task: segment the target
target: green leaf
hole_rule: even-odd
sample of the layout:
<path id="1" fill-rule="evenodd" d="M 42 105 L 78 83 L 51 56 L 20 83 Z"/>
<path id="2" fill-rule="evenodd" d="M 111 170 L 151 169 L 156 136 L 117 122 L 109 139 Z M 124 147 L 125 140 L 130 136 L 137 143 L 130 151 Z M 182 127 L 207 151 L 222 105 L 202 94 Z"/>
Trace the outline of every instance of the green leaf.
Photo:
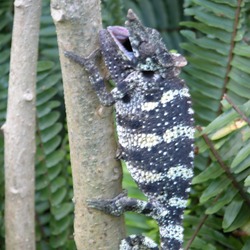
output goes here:
<path id="1" fill-rule="evenodd" d="M 39 123 L 38 125 L 40 130 L 44 130 L 49 127 L 56 123 L 60 116 L 60 113 L 56 111 L 53 111 L 51 112 L 45 116 L 40 119 L 39 118 Z"/>
<path id="2" fill-rule="evenodd" d="M 61 204 L 65 198 L 67 194 L 67 190 L 66 187 L 64 187 L 56 191 L 52 194 L 51 195 L 51 202 L 52 206 L 57 206 Z"/>
<path id="3" fill-rule="evenodd" d="M 45 103 L 37 107 L 37 114 L 38 118 L 40 118 L 50 113 L 52 109 L 59 107 L 61 104 L 60 102 L 55 100 L 51 100 L 51 101 Z"/>
<path id="4" fill-rule="evenodd" d="M 250 248 L 250 238 L 247 240 L 246 241 L 244 247 L 243 246 L 242 250 L 249 250 Z"/>
<path id="5" fill-rule="evenodd" d="M 233 201 L 226 207 L 224 216 L 222 226 L 225 229 L 230 228 L 228 227 L 232 224 L 239 213 L 240 210 L 243 204 L 243 202 L 242 200 L 236 201 L 237 200 Z"/>
<path id="6" fill-rule="evenodd" d="M 48 176 L 50 181 L 54 179 L 59 175 L 62 170 L 63 167 L 61 163 L 60 163 L 56 165 L 51 168 L 48 169 Z"/>
<path id="7" fill-rule="evenodd" d="M 53 74 L 38 82 L 37 90 L 37 94 L 39 94 L 46 90 L 50 89 L 52 87 L 57 83 L 58 83 L 59 80 L 61 80 L 61 75 L 59 74 Z"/>
<path id="8" fill-rule="evenodd" d="M 203 192 L 201 197 L 200 198 L 200 202 L 203 203 L 204 203 L 210 199 L 218 195 L 222 192 L 228 187 L 231 182 L 230 180 L 225 177 L 221 177 L 212 182 L 211 183 L 204 192 Z"/>
<path id="9" fill-rule="evenodd" d="M 200 5 L 204 7 L 208 10 L 212 11 L 216 16 L 224 16 L 230 19 L 234 19 L 235 13 L 235 9 L 230 7 L 226 5 L 217 4 L 212 1 L 202 0 L 193 0 L 195 3 Z"/>
<path id="10" fill-rule="evenodd" d="M 60 220 L 66 216 L 73 211 L 73 204 L 71 203 L 62 203 L 64 204 L 60 204 L 60 206 L 52 207 L 52 213 L 57 221 Z"/>
<path id="11" fill-rule="evenodd" d="M 50 61 L 38 61 L 37 68 L 37 72 L 41 72 L 49 70 L 53 68 L 54 66 L 54 62 Z"/>
<path id="12" fill-rule="evenodd" d="M 250 156 L 249 156 L 243 160 L 237 167 L 236 166 L 234 170 L 233 168 L 234 173 L 238 174 L 239 173 L 240 173 L 249 168 L 250 164 Z"/>
<path id="13" fill-rule="evenodd" d="M 54 137 L 50 140 L 44 143 L 44 151 L 46 155 L 48 155 L 57 149 L 58 145 L 59 146 L 61 142 L 61 138 L 60 136 L 56 136 Z"/>
<path id="14" fill-rule="evenodd" d="M 226 191 L 222 197 L 219 197 L 219 199 L 209 207 L 206 210 L 206 214 L 213 214 L 217 212 L 221 209 L 226 205 L 231 202 L 237 193 L 238 191 L 235 189 L 233 189 L 229 191 L 231 192 Z"/>
<path id="15" fill-rule="evenodd" d="M 51 182 L 50 187 L 50 189 L 52 193 L 56 192 L 57 190 L 66 185 L 66 181 L 63 177 L 59 177 L 55 179 Z"/>
<path id="16" fill-rule="evenodd" d="M 234 168 L 248 157 L 250 153 L 250 143 L 249 143 L 243 147 L 239 152 L 234 159 L 231 164 L 231 167 Z"/>
<path id="17" fill-rule="evenodd" d="M 245 186 L 250 186 L 250 175 L 246 178 L 245 182 Z"/>
<path id="18" fill-rule="evenodd" d="M 39 223 L 41 226 L 44 225 L 48 224 L 51 219 L 51 214 L 47 213 L 45 214 L 39 215 Z"/>
<path id="19" fill-rule="evenodd" d="M 67 216 L 58 221 L 52 220 L 51 225 L 51 231 L 52 235 L 58 235 L 62 233 L 68 229 L 68 228 L 72 223 L 72 216 Z"/>
<path id="20" fill-rule="evenodd" d="M 43 143 L 45 143 L 52 139 L 57 135 L 59 134 L 59 133 L 62 129 L 62 124 L 60 123 L 56 123 L 46 129 L 42 130 L 41 133 L 41 138 Z M 55 116 L 53 116 L 53 120 L 55 120 Z M 60 113 L 58 113 L 57 118 L 59 114 Z M 45 127 L 45 125 L 42 126 Z"/>
<path id="21" fill-rule="evenodd" d="M 38 191 L 40 192 L 36 192 L 36 201 L 43 202 L 48 201 L 50 196 L 50 192 L 48 187 L 46 186 L 44 189 L 40 190 Z"/>
<path id="22" fill-rule="evenodd" d="M 211 165 L 198 175 L 193 178 L 192 183 L 193 184 L 203 183 L 211 179 L 215 179 L 219 177 L 224 171 L 219 165 L 219 164 L 214 162 L 212 165 Z"/>
<path id="23" fill-rule="evenodd" d="M 50 239 L 50 246 L 55 249 L 59 249 L 61 247 L 65 246 L 65 244 L 68 239 L 68 231 L 66 231 L 68 230 L 64 231 L 60 234 L 55 236 L 52 236 Z"/>
<path id="24" fill-rule="evenodd" d="M 47 102 L 54 97 L 57 93 L 58 92 L 57 89 L 53 88 L 51 88 L 49 89 L 38 95 L 37 94 L 37 98 L 36 105 L 39 106 Z"/>
<path id="25" fill-rule="evenodd" d="M 248 223 L 249 223 L 250 218 L 249 207 L 249 206 L 244 204 L 241 209 L 238 213 L 235 219 L 229 227 L 223 227 L 225 232 L 231 232 L 242 227 Z"/>
<path id="26" fill-rule="evenodd" d="M 48 201 L 44 201 L 46 202 L 41 202 L 37 204 L 36 204 L 35 208 L 36 206 L 36 212 L 40 214 L 44 213 L 44 212 L 50 208 L 50 205 Z"/>
<path id="27" fill-rule="evenodd" d="M 62 161 L 65 155 L 65 152 L 63 150 L 59 150 L 57 151 L 56 151 L 47 156 L 46 163 L 47 167 L 49 168 L 53 167 L 59 163 L 61 161 Z"/>
<path id="28" fill-rule="evenodd" d="M 42 175 L 44 176 L 40 176 L 36 181 L 36 191 L 43 189 L 48 186 L 48 179 L 46 175 Z"/>

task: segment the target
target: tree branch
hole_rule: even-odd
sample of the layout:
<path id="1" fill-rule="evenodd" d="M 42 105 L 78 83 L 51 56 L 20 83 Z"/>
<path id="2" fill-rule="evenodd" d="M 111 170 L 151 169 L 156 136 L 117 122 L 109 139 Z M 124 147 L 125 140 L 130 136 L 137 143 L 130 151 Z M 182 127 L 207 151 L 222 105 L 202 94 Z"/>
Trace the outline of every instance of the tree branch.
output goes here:
<path id="1" fill-rule="evenodd" d="M 6 249 L 24 249 L 31 250 L 35 249 L 35 215 L 34 208 L 35 176 L 34 172 L 35 160 L 35 152 L 36 106 L 36 73 L 38 45 L 39 30 L 41 7 L 41 1 L 20 0 L 15 2 L 15 11 L 12 42 L 9 83 L 8 96 L 8 105 L 6 122 L 3 126 L 5 141 L 5 217 L 6 239 Z"/>
<path id="2" fill-rule="evenodd" d="M 107 249 L 117 249 L 121 239 L 124 237 L 124 228 L 123 217 L 119 218 L 115 218 L 93 209 L 87 207 L 86 200 L 100 198 L 112 198 L 121 192 L 121 170 L 120 163 L 115 160 L 116 144 L 114 140 L 114 131 L 112 109 L 101 107 L 95 93 L 92 88 L 85 70 L 80 66 L 74 63 L 64 56 L 64 51 L 71 51 L 82 56 L 87 56 L 98 47 L 97 40 L 98 31 L 101 27 L 100 0 L 81 1 L 63 0 L 59 1 L 53 0 L 51 3 L 51 13 L 56 26 L 62 70 L 69 137 L 74 193 L 75 210 L 74 227 L 74 236 L 77 248 L 78 250 Z"/>

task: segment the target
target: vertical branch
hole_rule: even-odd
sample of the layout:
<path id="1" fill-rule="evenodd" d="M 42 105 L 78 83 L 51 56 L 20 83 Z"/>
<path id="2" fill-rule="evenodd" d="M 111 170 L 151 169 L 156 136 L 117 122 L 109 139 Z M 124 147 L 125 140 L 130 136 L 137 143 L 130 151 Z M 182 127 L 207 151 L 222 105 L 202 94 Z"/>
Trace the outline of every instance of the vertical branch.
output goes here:
<path id="1" fill-rule="evenodd" d="M 15 11 L 11 54 L 10 71 L 8 95 L 8 103 L 6 123 L 2 127 L 5 138 L 5 213 L 6 239 L 6 250 L 17 249 L 35 249 L 35 235 L 34 190 L 34 181 L 35 177 L 34 173 L 35 157 L 35 132 L 36 124 L 35 120 L 36 82 L 36 73 L 38 45 L 39 28 L 41 8 L 41 1 L 20 0 L 15 2 Z"/>
<path id="2" fill-rule="evenodd" d="M 58 39 L 63 78 L 65 100 L 70 147 L 70 151 L 73 180 L 75 209 L 74 228 L 74 236 L 77 248 L 86 250 L 97 249 L 117 249 L 120 241 L 124 234 L 123 218 L 116 218 L 87 207 L 86 200 L 100 198 L 110 198 L 115 196 L 121 192 L 121 171 L 120 164 L 115 159 L 116 145 L 114 139 L 114 130 L 112 114 L 112 109 L 101 107 L 96 95 L 89 82 L 88 76 L 83 68 L 69 60 L 64 55 L 64 51 L 71 51 L 82 56 L 87 56 L 98 47 L 97 40 L 98 32 L 101 28 L 100 0 L 81 1 L 65 0 L 51 0 L 51 12 L 56 28 Z"/>

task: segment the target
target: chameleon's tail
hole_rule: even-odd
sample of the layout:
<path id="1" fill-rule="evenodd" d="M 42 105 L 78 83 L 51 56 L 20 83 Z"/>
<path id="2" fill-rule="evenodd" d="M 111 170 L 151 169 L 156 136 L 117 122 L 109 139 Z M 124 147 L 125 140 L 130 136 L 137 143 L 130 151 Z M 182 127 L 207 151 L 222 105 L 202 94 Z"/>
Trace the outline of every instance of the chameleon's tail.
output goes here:
<path id="1" fill-rule="evenodd" d="M 159 248 L 155 242 L 149 238 L 141 235 L 131 235 L 126 238 L 122 240 L 120 246 L 120 250 L 141 250 L 139 249 L 148 250 L 159 250 Z"/>
<path id="2" fill-rule="evenodd" d="M 169 225 L 162 227 L 161 226 L 159 227 L 161 238 L 161 249 L 164 250 L 168 250 L 166 249 L 173 250 L 182 250 L 183 238 L 183 228 L 181 224 L 180 225 L 174 224 L 169 224 Z"/>

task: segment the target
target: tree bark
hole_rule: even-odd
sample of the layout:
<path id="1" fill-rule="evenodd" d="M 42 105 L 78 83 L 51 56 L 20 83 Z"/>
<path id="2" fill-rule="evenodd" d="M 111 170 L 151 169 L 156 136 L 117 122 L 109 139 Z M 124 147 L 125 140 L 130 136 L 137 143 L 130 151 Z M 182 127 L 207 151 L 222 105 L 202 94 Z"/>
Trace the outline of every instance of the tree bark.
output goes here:
<path id="1" fill-rule="evenodd" d="M 40 22 L 41 6 L 41 1 L 20 0 L 15 2 L 15 11 L 11 52 L 10 71 L 8 95 L 8 102 L 6 123 L 2 127 L 5 138 L 5 216 L 6 238 L 6 250 L 25 249 L 35 249 L 35 214 L 34 210 L 35 174 L 35 148 L 36 110 L 35 106 L 36 96 L 36 72 L 38 49 L 39 26 Z"/>
<path id="2" fill-rule="evenodd" d="M 87 207 L 86 200 L 100 198 L 110 198 L 115 196 L 121 192 L 121 170 L 120 163 L 115 160 L 116 145 L 114 139 L 114 132 L 112 108 L 105 108 L 100 105 L 96 95 L 89 82 L 88 76 L 82 67 L 72 62 L 64 56 L 64 51 L 70 51 L 83 56 L 87 56 L 98 47 L 97 36 L 101 27 L 100 0 L 83 1 L 63 0 L 52 0 L 51 5 L 51 12 L 57 31 L 61 65 L 62 69 L 64 90 L 70 146 L 70 151 L 73 179 L 75 208 L 74 231 L 74 235 L 77 249 L 91 250 L 95 249 L 99 250 L 112 250 L 117 249 L 121 239 L 124 235 L 124 227 L 123 218 L 115 218 L 93 209 Z"/>

